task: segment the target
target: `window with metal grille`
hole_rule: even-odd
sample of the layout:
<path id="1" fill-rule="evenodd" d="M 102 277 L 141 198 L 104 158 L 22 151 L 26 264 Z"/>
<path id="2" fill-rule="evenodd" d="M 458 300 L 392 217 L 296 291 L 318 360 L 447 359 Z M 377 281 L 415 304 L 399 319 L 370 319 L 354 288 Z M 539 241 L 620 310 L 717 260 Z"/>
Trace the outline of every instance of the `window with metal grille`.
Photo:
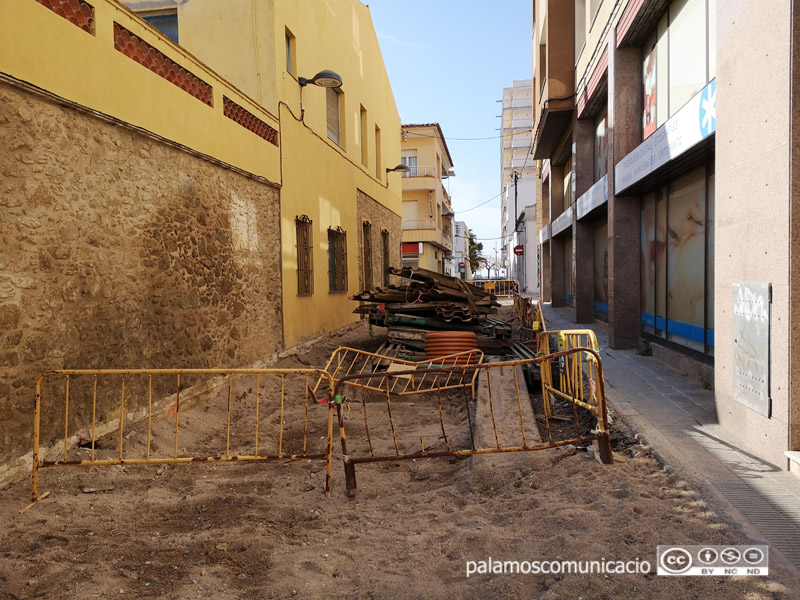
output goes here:
<path id="1" fill-rule="evenodd" d="M 372 256 L 371 233 L 371 223 L 365 220 L 362 225 L 363 268 L 363 283 L 364 289 L 369 290 L 373 288 L 373 273 Z"/>
<path id="2" fill-rule="evenodd" d="M 328 258 L 329 292 L 345 292 L 348 288 L 347 265 L 347 255 L 346 232 L 340 227 L 328 228 Z"/>
<path id="3" fill-rule="evenodd" d="M 299 296 L 305 296 L 312 295 L 314 291 L 313 278 L 313 253 L 312 222 L 306 214 L 295 218 L 296 229 L 296 233 L 298 293 Z"/>
<path id="4" fill-rule="evenodd" d="M 383 286 L 385 287 L 389 285 L 389 275 L 388 270 L 390 266 L 390 236 L 389 231 L 384 229 L 381 234 L 382 242 L 382 258 Z"/>
<path id="5" fill-rule="evenodd" d="M 341 147 L 340 124 L 340 116 L 341 112 L 340 105 L 340 91 L 336 88 L 330 87 L 326 89 L 327 129 L 327 135 L 329 139 Z"/>

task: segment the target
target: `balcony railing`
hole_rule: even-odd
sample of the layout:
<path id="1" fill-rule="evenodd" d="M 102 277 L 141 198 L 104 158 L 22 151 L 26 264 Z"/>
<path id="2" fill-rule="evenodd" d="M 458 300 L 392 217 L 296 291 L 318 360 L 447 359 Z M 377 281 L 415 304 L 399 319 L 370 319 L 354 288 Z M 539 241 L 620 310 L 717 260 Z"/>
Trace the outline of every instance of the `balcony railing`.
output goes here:
<path id="1" fill-rule="evenodd" d="M 425 230 L 436 230 L 436 221 L 432 218 L 423 218 L 419 219 L 402 219 L 402 230 L 414 230 L 418 229 Z"/>
<path id="2" fill-rule="evenodd" d="M 409 166 L 410 172 L 402 172 L 402 177 L 435 177 L 435 168 L 432 166 L 425 165 L 421 166 Z"/>

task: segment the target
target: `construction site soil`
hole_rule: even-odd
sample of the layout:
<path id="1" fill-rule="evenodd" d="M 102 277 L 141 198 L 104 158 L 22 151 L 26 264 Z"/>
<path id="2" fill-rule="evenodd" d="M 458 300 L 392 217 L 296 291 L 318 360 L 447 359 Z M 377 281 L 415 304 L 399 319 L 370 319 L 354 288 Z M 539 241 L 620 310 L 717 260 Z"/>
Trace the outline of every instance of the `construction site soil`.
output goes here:
<path id="1" fill-rule="evenodd" d="M 657 545 L 714 545 L 752 543 L 697 489 L 662 469 L 649 448 L 640 445 L 619 419 L 613 420 L 614 465 L 602 465 L 583 449 L 571 447 L 489 456 L 430 458 L 357 465 L 358 490 L 354 498 L 346 494 L 338 434 L 334 438 L 332 494 L 325 497 L 325 461 L 49 468 L 41 472 L 41 489 L 52 493 L 22 514 L 31 494 L 28 480 L 3 489 L 0 511 L 0 598 L 128 598 L 303 599 L 532 598 L 540 600 L 622 598 L 797 598 L 798 576 L 775 557 L 768 577 L 664 577 L 655 575 Z M 219 389 L 220 402 L 198 402 L 181 409 L 181 445 L 212 455 L 228 444 L 231 452 L 242 451 L 253 439 L 245 417 L 252 408 L 253 382 L 244 379 L 233 387 L 232 434 L 226 436 L 226 388 Z M 263 445 L 281 443 L 283 452 L 324 452 L 327 408 L 315 403 L 305 410 L 305 383 L 285 383 L 287 404 L 280 414 L 274 388 L 263 387 L 261 411 Z M 647 574 L 467 574 L 467 561 L 489 561 L 649 561 L 653 571 Z M 273 366 L 284 368 L 323 367 L 331 352 L 342 345 L 374 350 L 384 340 L 362 325 Z M 439 426 L 428 418 L 438 401 L 430 396 L 393 400 L 397 429 L 418 426 L 423 433 Z M 451 444 L 464 442 L 463 396 L 450 394 L 443 399 L 443 418 L 455 430 Z M 170 450 L 175 419 L 161 411 L 150 422 L 153 453 Z M 145 452 L 147 420 L 126 425 L 126 449 Z M 114 453 L 117 439 L 113 431 L 94 445 L 96 453 Z M 392 443 L 391 431 L 374 428 L 371 441 L 376 447 Z M 354 405 L 346 418 L 360 420 L 360 409 Z M 308 426 L 296 418 L 308 413 Z M 89 448 L 74 449 L 85 456 Z"/>

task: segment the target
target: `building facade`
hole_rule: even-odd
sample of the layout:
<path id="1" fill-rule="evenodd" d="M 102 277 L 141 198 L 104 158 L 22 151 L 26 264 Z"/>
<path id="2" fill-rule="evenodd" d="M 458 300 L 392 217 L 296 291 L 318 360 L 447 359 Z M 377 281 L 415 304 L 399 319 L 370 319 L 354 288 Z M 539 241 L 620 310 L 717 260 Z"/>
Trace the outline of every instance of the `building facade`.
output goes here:
<path id="1" fill-rule="evenodd" d="M 322 7 L 317 4 L 280 0 L 243 1 L 220 3 L 214 0 L 194 0 L 188 4 L 171 0 L 142 0 L 126 2 L 130 7 L 171 33 L 175 28 L 165 25 L 168 10 L 175 16 L 179 43 L 279 118 L 282 126 L 281 230 L 284 338 L 289 346 L 353 321 L 351 294 L 384 280 L 385 267 L 399 264 L 401 200 L 399 176 L 385 170 L 398 164 L 400 121 L 368 8 L 357 0 L 335 0 Z M 328 88 L 300 83 L 329 68 L 342 77 L 342 86 Z"/>
<path id="2" fill-rule="evenodd" d="M 452 160 L 440 127 L 437 123 L 423 124 L 406 124 L 402 125 L 401 161 L 409 170 L 402 173 L 402 262 L 404 267 L 422 268 L 440 273 L 451 274 L 453 245 L 452 230 L 453 212 L 450 195 L 446 188 L 447 178 L 454 176 Z"/>
<path id="3" fill-rule="evenodd" d="M 797 177 L 794 168 L 792 94 L 797 85 L 797 14 L 788 3 L 730 2 L 723 0 L 577 0 L 570 2 L 535 0 L 533 26 L 535 117 L 533 153 L 541 165 L 540 230 L 542 294 L 556 306 L 571 306 L 577 323 L 607 320 L 612 348 L 634 348 L 641 339 L 651 343 L 656 355 L 675 360 L 692 359 L 715 390 L 719 422 L 765 459 L 786 469 L 787 453 L 800 449 L 800 345 L 794 331 L 800 329 L 800 310 L 796 298 L 800 278 L 795 255 L 800 233 L 792 208 Z M 770 114 L 758 108 L 753 81 L 770 81 Z"/>
<path id="4" fill-rule="evenodd" d="M 452 230 L 453 244 L 453 252 L 454 276 L 460 277 L 463 280 L 472 281 L 472 271 L 469 256 L 469 241 L 471 232 L 464 221 L 454 221 Z"/>
<path id="5" fill-rule="evenodd" d="M 536 273 L 538 246 L 535 229 L 528 230 L 528 223 L 536 218 L 536 189 L 537 173 L 536 162 L 532 156 L 533 92 L 531 80 L 513 81 L 512 87 L 503 89 L 501 136 L 501 212 L 502 252 L 499 266 L 505 269 L 509 278 L 516 279 L 520 284 L 521 290 L 538 296 L 539 282 Z"/>
<path id="6" fill-rule="evenodd" d="M 381 278 L 388 264 L 400 265 L 400 177 L 385 170 L 400 159 L 400 122 L 367 7 L 356 0 L 332 0 L 324 4 L 263 0 L 243 2 L 129 2 L 144 18 L 114 0 L 21 1 L 0 3 L 0 182 L 3 186 L 0 213 L 0 480 L 26 464 L 21 458 L 30 453 L 31 400 L 36 376 L 52 368 L 244 367 L 263 361 L 275 352 L 356 320 L 349 295 L 366 280 Z M 309 79 L 326 68 L 342 76 L 339 88 L 312 85 L 339 81 Z M 76 414 L 70 427 L 80 428 L 86 415 Z M 44 440 L 56 424 L 42 423 Z"/>

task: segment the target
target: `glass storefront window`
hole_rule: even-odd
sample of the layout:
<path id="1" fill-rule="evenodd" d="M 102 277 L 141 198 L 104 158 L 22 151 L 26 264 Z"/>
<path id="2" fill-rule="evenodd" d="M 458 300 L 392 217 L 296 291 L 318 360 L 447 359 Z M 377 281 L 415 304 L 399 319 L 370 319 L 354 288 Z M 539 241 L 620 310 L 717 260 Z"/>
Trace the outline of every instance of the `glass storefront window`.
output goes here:
<path id="1" fill-rule="evenodd" d="M 667 245 L 667 338 L 702 351 L 704 347 L 705 307 L 705 245 L 706 222 L 705 199 L 706 191 L 705 168 L 700 168 L 670 184 L 668 194 Z"/>
<path id="2" fill-rule="evenodd" d="M 669 11 L 670 22 L 669 27 L 669 110 L 670 116 L 674 115 L 682 106 L 704 87 L 708 80 L 706 63 L 707 49 L 706 0 L 675 0 L 671 5 Z"/>
<path id="3" fill-rule="evenodd" d="M 713 353 L 713 305 L 714 257 L 713 252 L 714 180 L 713 163 L 694 170 L 669 185 L 646 195 L 642 199 L 641 222 L 641 295 L 642 329 L 647 332 L 702 352 Z"/>
<path id="4" fill-rule="evenodd" d="M 600 316 L 603 320 L 608 320 L 608 221 L 606 217 L 595 222 L 594 227 L 594 304 L 595 314 Z"/>
<path id="5" fill-rule="evenodd" d="M 607 122 L 607 114 L 605 110 L 595 122 L 594 155 L 594 181 L 597 181 L 607 173 L 608 147 Z"/>
<path id="6" fill-rule="evenodd" d="M 645 139 L 679 110 L 716 75 L 716 0 L 673 0 L 646 44 L 642 48 L 643 103 L 642 122 L 642 138 Z"/>

